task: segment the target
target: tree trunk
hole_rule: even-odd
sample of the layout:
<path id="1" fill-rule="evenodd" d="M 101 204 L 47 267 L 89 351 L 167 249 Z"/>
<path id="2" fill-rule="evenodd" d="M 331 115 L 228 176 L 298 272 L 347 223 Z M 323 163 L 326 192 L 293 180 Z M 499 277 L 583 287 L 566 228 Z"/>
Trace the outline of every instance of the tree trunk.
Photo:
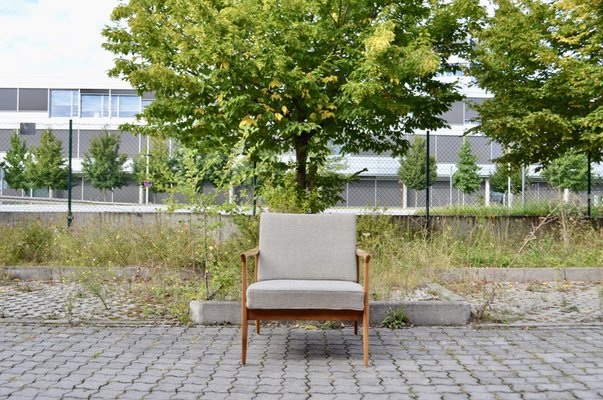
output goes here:
<path id="1" fill-rule="evenodd" d="M 296 181 L 299 189 L 303 189 L 307 188 L 307 166 L 308 148 L 308 144 L 313 134 L 304 132 L 300 135 L 294 138 L 294 144 L 296 159 Z"/>

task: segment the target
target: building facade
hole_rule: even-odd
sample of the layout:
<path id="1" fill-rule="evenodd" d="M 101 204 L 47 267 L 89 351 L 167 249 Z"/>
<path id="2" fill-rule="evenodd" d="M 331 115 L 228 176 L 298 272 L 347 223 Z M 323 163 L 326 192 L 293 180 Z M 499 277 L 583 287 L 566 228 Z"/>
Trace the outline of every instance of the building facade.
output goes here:
<path id="1" fill-rule="evenodd" d="M 123 81 L 108 79 L 0 79 L 0 160 L 4 157 L 10 146 L 9 137 L 16 130 L 29 146 L 38 146 L 43 130 L 50 129 L 63 144 L 63 153 L 67 158 L 68 121 L 73 119 L 73 171 L 76 176 L 76 185 L 73 189 L 73 200 L 101 201 L 105 197 L 81 176 L 81 161 L 89 149 L 91 139 L 105 130 L 120 136 L 121 142 L 120 150 L 129 158 L 126 168 L 131 168 L 131 161 L 136 155 L 149 153 L 150 138 L 119 131 L 120 124 L 134 121 L 135 116 L 154 100 L 153 93 L 138 94 Z M 490 196 L 488 178 L 494 171 L 494 160 L 502 155 L 503 147 L 479 134 L 466 136 L 466 131 L 475 125 L 478 116 L 470 104 L 482 102 L 488 96 L 484 92 L 471 87 L 469 78 L 460 76 L 444 76 L 439 79 L 458 81 L 467 100 L 455 103 L 443 117 L 451 127 L 430 132 L 430 149 L 437 162 L 437 179 L 430 190 L 432 205 L 436 207 L 460 204 L 490 203 L 501 199 Z M 399 160 L 385 154 L 363 153 L 344 157 L 345 172 L 352 173 L 367 168 L 358 181 L 343 187 L 341 206 L 358 207 L 387 207 L 392 208 L 421 207 L 425 205 L 425 192 L 416 193 L 400 184 L 398 177 Z M 472 150 L 477 156 L 481 175 L 484 179 L 481 190 L 473 194 L 465 196 L 452 186 L 452 175 L 455 171 L 461 144 L 467 140 L 471 143 Z M 145 190 L 132 181 L 126 187 L 113 191 L 110 201 L 124 203 L 160 202 L 162 197 L 148 196 Z M 557 192 L 543 182 L 533 168 L 527 168 L 526 174 L 530 179 L 525 191 L 533 201 L 553 197 Z M 29 194 L 13 189 L 2 182 L 0 196 L 48 196 L 44 188 Z M 427 132 L 418 131 L 408 137 L 411 142 L 418 136 L 426 136 Z M 66 193 L 57 190 L 54 197 L 65 197 Z M 603 176 L 602 166 L 596 166 L 597 171 Z"/>

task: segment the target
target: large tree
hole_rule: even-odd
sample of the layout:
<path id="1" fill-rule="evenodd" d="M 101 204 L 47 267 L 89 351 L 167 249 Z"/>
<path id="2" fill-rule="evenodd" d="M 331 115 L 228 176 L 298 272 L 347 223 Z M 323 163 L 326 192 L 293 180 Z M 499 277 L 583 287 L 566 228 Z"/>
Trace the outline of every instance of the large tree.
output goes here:
<path id="1" fill-rule="evenodd" d="M 92 186 L 103 191 L 105 201 L 107 200 L 106 195 L 108 190 L 112 191 L 116 188 L 124 187 L 127 184 L 128 178 L 124 168 L 127 156 L 119 153 L 120 141 L 119 137 L 108 132 L 104 131 L 101 135 L 93 138 L 90 143 L 89 151 L 85 155 L 82 164 L 84 177 L 90 181 Z"/>
<path id="2" fill-rule="evenodd" d="M 49 197 L 52 197 L 52 189 L 63 189 L 67 188 L 67 179 L 68 171 L 65 165 L 66 161 L 62 154 L 62 142 L 56 138 L 51 129 L 47 129 L 42 133 L 39 145 L 33 148 L 26 161 L 26 173 L 28 180 L 32 188 L 49 188 Z"/>
<path id="3" fill-rule="evenodd" d="M 603 42 L 603 9 L 600 1 L 574 0 L 494 0 L 495 13 L 488 21 L 484 30 L 476 34 L 476 50 L 472 63 L 471 72 L 481 87 L 495 96 L 474 107 L 480 112 L 480 125 L 478 129 L 510 150 L 501 159 L 517 165 L 535 163 L 545 166 L 572 149 L 583 153 L 590 152 L 594 161 L 600 161 L 603 155 L 603 54 L 601 46 Z"/>
<path id="4" fill-rule="evenodd" d="M 4 161 L 0 163 L 0 167 L 4 169 L 4 178 L 10 188 L 26 190 L 30 187 L 25 168 L 27 156 L 27 146 L 25 140 L 20 139 L 16 130 L 11 134 L 10 141 L 10 147 L 5 156 Z"/>
<path id="5" fill-rule="evenodd" d="M 350 0 L 298 0 L 294 1 L 220 0 L 130 0 L 116 7 L 112 15 L 113 24 L 104 29 L 105 48 L 117 55 L 110 75 L 125 78 L 138 92 L 155 91 L 156 101 L 142 112 L 146 124 L 129 126 L 135 133 L 159 133 L 176 138 L 186 146 L 205 150 L 238 145 L 250 156 L 268 151 L 274 154 L 293 153 L 297 187 L 307 189 L 314 180 L 311 173 L 320 170 L 310 164 L 325 162 L 324 154 L 330 144 L 338 145 L 343 153 L 365 151 L 404 153 L 409 146 L 403 135 L 419 129 L 436 129 L 447 125 L 440 115 L 461 98 L 454 84 L 435 79 L 437 72 L 458 70 L 459 66 L 450 62 L 454 55 L 464 55 L 468 49 L 467 32 L 482 10 L 476 0 L 454 0 L 445 2 Z"/>

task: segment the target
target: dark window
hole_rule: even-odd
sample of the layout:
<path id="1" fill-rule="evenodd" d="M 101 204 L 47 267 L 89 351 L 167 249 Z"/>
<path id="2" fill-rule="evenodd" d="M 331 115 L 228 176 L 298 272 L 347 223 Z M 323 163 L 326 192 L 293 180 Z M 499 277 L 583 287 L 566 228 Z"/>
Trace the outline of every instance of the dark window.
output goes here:
<path id="1" fill-rule="evenodd" d="M 454 102 L 450 110 L 442 114 L 442 118 L 452 125 L 462 125 L 464 121 L 464 108 L 462 102 Z"/>
<path id="2" fill-rule="evenodd" d="M 12 89 L 2 88 L 0 91 L 0 111 L 17 111 L 17 89 Z"/>
<path id="3" fill-rule="evenodd" d="M 441 163 L 456 163 L 458 160 L 458 155 L 462 141 L 462 137 L 456 136 L 446 136 L 442 135 L 437 138 L 438 147 L 437 150 L 437 161 Z"/>
<path id="4" fill-rule="evenodd" d="M 19 89 L 19 111 L 48 111 L 48 89 Z"/>
<path id="5" fill-rule="evenodd" d="M 471 107 L 471 103 L 475 103 L 480 104 L 486 99 L 480 98 L 467 98 L 468 102 L 465 105 L 465 114 L 464 121 L 466 124 L 478 122 L 479 115 L 477 111 L 476 111 Z"/>

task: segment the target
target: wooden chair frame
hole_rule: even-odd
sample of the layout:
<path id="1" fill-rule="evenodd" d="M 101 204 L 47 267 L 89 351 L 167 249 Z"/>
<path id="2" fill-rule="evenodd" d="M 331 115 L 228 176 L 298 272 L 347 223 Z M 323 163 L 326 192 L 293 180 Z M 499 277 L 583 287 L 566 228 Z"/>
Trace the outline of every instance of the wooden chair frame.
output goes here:
<path id="1" fill-rule="evenodd" d="M 248 320 L 256 320 L 256 333 L 260 334 L 260 328 L 261 320 L 343 320 L 354 321 L 354 334 L 358 335 L 358 322 L 362 321 L 363 331 L 363 344 L 364 366 L 368 367 L 369 333 L 369 266 L 371 255 L 365 251 L 360 249 L 356 249 L 356 260 L 357 282 L 359 282 L 360 270 L 360 258 L 363 258 L 364 311 L 354 310 L 307 309 L 248 309 L 246 292 L 248 284 L 247 279 L 247 260 L 250 256 L 255 258 L 254 267 L 254 273 L 255 281 L 257 282 L 260 249 L 258 247 L 241 253 L 242 267 L 242 314 L 241 318 L 242 326 L 242 365 L 246 365 L 246 358 L 248 327 Z"/>

